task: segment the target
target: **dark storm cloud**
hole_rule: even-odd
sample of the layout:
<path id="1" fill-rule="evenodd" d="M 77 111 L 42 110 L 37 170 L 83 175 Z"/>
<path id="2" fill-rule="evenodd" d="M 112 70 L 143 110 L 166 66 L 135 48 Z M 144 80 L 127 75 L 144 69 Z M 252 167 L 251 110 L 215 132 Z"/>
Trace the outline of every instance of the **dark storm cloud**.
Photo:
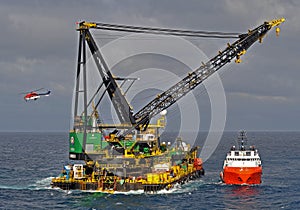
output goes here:
<path id="1" fill-rule="evenodd" d="M 0 2 L 0 22 L 1 26 L 0 53 L 0 93 L 2 98 L 0 104 L 1 115 L 6 121 L 1 123 L 1 130 L 66 130 L 68 127 L 77 49 L 77 33 L 75 29 L 75 21 L 84 20 L 152 26 L 182 28 L 200 30 L 214 30 L 240 32 L 245 32 L 269 19 L 285 17 L 288 21 L 282 25 L 281 37 L 276 38 L 274 31 L 270 32 L 261 46 L 257 44 L 244 56 L 242 64 L 238 65 L 232 64 L 224 69 L 221 73 L 228 100 L 228 129 L 239 129 L 239 125 L 251 129 L 299 129 L 298 123 L 299 115 L 297 109 L 300 103 L 299 94 L 300 86 L 298 82 L 300 75 L 299 70 L 299 35 L 300 5 L 299 1 L 262 0 L 246 1 L 231 0 L 217 1 L 140 1 L 136 0 L 70 1 L 41 1 L 37 0 L 21 1 L 14 1 L 8 0 Z M 25 104 L 17 93 L 34 88 L 45 87 L 53 90 L 53 96 L 34 104 Z M 210 57 L 214 56 L 217 51 L 225 47 L 227 40 L 205 40 L 194 43 Z M 280 121 L 275 121 L 280 116 Z"/>

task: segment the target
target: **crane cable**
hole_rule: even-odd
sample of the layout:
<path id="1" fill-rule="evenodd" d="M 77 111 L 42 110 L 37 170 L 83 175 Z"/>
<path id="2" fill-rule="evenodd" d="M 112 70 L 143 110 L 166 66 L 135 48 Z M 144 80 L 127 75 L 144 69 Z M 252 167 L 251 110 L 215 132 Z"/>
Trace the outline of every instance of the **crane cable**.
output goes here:
<path id="1" fill-rule="evenodd" d="M 104 30 L 117 31 L 128 32 L 141 33 L 145 33 L 163 35 L 185 36 L 192 37 L 217 38 L 238 38 L 242 34 L 238 33 L 227 32 L 205 31 L 194 31 L 190 30 L 168 29 L 164 28 L 148 27 L 134 26 L 126 25 L 99 23 L 93 23 L 93 27 L 90 28 L 95 28 Z"/>

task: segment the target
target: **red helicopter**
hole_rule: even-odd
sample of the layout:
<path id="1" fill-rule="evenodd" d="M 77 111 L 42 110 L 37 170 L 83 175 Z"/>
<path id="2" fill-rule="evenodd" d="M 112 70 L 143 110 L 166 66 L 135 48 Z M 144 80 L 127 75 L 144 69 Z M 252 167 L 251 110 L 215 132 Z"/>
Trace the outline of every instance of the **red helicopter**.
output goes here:
<path id="1" fill-rule="evenodd" d="M 47 92 L 37 92 L 39 91 L 44 89 L 45 88 L 41 88 L 33 91 L 22 93 L 20 94 L 27 94 L 24 97 L 24 99 L 26 102 L 32 100 L 36 100 L 40 98 L 42 96 L 48 96 L 52 93 L 51 92 L 50 90 L 47 90 Z"/>

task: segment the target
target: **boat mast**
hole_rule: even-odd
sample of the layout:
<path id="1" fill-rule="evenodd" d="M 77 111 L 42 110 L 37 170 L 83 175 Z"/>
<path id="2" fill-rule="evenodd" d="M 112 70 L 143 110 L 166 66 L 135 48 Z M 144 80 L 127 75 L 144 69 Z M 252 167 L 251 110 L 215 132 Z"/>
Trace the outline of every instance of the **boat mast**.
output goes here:
<path id="1" fill-rule="evenodd" d="M 243 130 L 239 132 L 239 134 L 238 139 L 240 148 L 239 149 L 243 151 L 244 149 L 245 151 L 245 145 L 246 147 L 247 143 L 246 131 Z"/>

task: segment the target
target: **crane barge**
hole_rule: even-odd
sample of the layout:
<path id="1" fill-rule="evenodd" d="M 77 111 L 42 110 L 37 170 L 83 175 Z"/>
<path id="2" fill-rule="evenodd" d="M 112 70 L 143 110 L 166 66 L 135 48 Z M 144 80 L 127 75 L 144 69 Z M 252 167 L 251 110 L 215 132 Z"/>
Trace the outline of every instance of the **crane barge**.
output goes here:
<path id="1" fill-rule="evenodd" d="M 57 177 L 52 179 L 51 186 L 66 190 L 89 190 L 112 193 L 118 191 L 142 190 L 146 192 L 156 192 L 163 189 L 169 189 L 178 183 L 182 184 L 190 180 L 200 178 L 204 173 L 202 161 L 197 154 L 199 147 L 192 147 L 178 137 L 172 147 L 170 143 L 160 142 L 160 130 L 165 127 L 165 119 L 166 109 L 175 103 L 225 65 L 235 59 L 235 63 L 241 63 L 241 58 L 252 45 L 257 41 L 261 42 L 269 30 L 280 25 L 286 19 L 268 21 L 244 34 L 217 32 L 198 31 L 156 28 L 100 23 L 83 21 L 76 24 L 79 34 L 79 43 L 72 117 L 73 121 L 69 135 L 69 159 L 79 163 L 64 166 L 61 174 Z M 91 30 L 105 30 L 178 36 L 212 38 L 238 39 L 231 44 L 228 43 L 226 48 L 208 61 L 197 68 L 167 90 L 158 95 L 141 109 L 135 113 L 117 80 L 124 82 L 131 82 L 130 87 L 136 79 L 132 78 L 122 78 L 113 76 L 90 31 Z M 119 120 L 120 124 L 107 124 L 100 122 L 98 108 L 105 94 L 107 94 L 113 106 Z M 86 49 L 87 45 L 91 53 L 101 80 L 93 91 L 88 89 Z M 155 124 L 151 124 L 150 120 L 160 113 L 161 115 Z M 276 28 L 276 33 L 279 33 L 279 28 Z"/>

